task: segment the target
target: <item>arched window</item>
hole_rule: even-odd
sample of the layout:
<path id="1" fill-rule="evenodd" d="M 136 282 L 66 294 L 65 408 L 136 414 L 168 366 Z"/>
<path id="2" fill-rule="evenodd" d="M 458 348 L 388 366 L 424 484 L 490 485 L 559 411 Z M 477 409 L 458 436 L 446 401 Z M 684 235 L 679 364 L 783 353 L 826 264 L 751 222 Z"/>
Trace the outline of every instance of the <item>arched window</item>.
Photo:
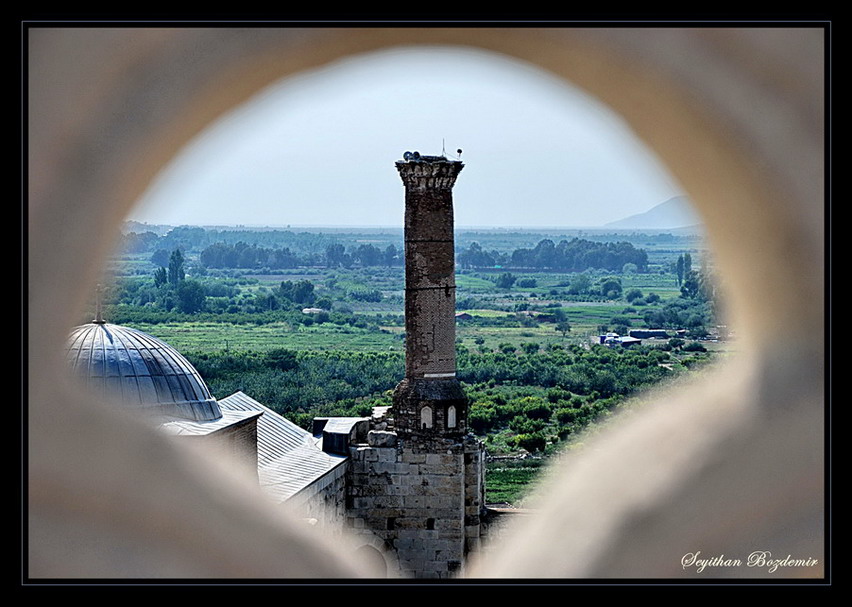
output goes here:
<path id="1" fill-rule="evenodd" d="M 428 429 L 433 427 L 433 415 L 431 407 L 425 405 L 421 410 L 421 429 Z"/>
<path id="2" fill-rule="evenodd" d="M 457 424 L 456 419 L 456 409 L 454 405 L 449 405 L 447 412 L 447 428 L 455 428 Z"/>

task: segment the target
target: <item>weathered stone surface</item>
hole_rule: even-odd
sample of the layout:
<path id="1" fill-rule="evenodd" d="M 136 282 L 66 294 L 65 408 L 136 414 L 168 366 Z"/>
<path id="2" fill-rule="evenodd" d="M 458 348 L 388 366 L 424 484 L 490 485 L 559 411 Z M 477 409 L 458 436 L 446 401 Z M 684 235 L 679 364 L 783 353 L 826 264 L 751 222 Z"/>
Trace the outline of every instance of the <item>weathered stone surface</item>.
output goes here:
<path id="1" fill-rule="evenodd" d="M 414 464 L 425 463 L 426 459 L 426 453 L 415 453 L 407 450 L 402 452 L 401 461 Z"/>
<path id="2" fill-rule="evenodd" d="M 397 442 L 397 435 L 393 432 L 377 430 L 370 430 L 367 435 L 368 446 L 380 448 L 394 447 Z M 392 457 L 394 461 L 396 457 L 395 453 L 391 454 L 387 453 L 382 453 L 379 457 Z"/>
<path id="3" fill-rule="evenodd" d="M 441 464 L 431 465 L 425 464 L 419 467 L 422 475 L 455 475 L 460 474 L 460 466 L 453 464 Z"/>
<path id="4" fill-rule="evenodd" d="M 445 375 L 455 373 L 455 296 L 454 225 L 452 187 L 464 164 L 438 157 L 425 157 L 415 162 L 397 162 L 396 166 L 405 187 L 406 329 L 406 378 L 435 374 Z"/>

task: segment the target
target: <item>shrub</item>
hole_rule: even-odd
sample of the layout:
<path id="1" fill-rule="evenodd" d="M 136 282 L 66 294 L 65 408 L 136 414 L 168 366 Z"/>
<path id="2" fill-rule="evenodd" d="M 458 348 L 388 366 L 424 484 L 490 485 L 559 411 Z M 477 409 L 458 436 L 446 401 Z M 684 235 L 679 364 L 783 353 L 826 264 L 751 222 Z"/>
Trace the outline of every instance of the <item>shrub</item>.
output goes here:
<path id="1" fill-rule="evenodd" d="M 567 400 L 571 398 L 571 393 L 559 387 L 548 389 L 547 393 L 547 397 L 548 401 L 552 403 L 556 403 L 561 400 Z"/>
<path id="2" fill-rule="evenodd" d="M 531 434 L 542 430 L 545 426 L 545 422 L 538 419 L 530 419 L 522 415 L 518 415 L 511 420 L 509 424 L 510 429 L 519 434 Z"/>
<path id="3" fill-rule="evenodd" d="M 498 420 L 497 412 L 491 407 L 475 403 L 471 408 L 468 418 L 468 422 L 471 429 L 477 434 L 484 434 L 490 430 Z"/>
<path id="4" fill-rule="evenodd" d="M 578 411 L 576 409 L 568 408 L 561 408 L 556 410 L 555 415 L 557 420 L 559 424 L 564 425 L 573 422 L 577 419 L 578 415 Z"/>
<path id="5" fill-rule="evenodd" d="M 547 402 L 540 398 L 536 397 L 524 397 L 520 402 L 524 415 L 531 419 L 546 420 L 550 418 L 552 413 L 551 407 Z"/>
<path id="6" fill-rule="evenodd" d="M 264 364 L 270 368 L 284 370 L 289 370 L 298 366 L 296 352 L 282 348 L 276 348 L 268 351 L 264 354 Z"/>
<path id="7" fill-rule="evenodd" d="M 521 347 L 526 354 L 530 355 L 534 354 L 538 352 L 540 348 L 539 344 L 532 342 L 522 343 Z"/>
<path id="8" fill-rule="evenodd" d="M 625 298 L 628 302 L 632 302 L 643 297 L 642 292 L 638 289 L 629 289 L 625 294 Z"/>
<path id="9" fill-rule="evenodd" d="M 500 288 L 506 289 L 510 289 L 515 283 L 516 277 L 510 273 L 503 273 L 497 278 L 496 282 L 496 286 Z"/>
<path id="10" fill-rule="evenodd" d="M 520 434 L 516 439 L 518 447 L 525 449 L 530 452 L 543 451 L 546 446 L 546 437 L 540 432 L 537 432 L 529 434 Z"/>

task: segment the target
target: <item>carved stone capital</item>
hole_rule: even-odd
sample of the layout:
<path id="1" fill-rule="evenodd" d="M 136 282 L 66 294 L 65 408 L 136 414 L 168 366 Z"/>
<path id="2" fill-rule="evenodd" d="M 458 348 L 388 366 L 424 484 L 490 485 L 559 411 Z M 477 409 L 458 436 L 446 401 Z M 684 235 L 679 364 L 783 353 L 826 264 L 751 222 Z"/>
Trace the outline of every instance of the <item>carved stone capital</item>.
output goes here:
<path id="1" fill-rule="evenodd" d="M 442 158 L 437 160 L 425 159 L 414 161 L 397 161 L 396 165 L 406 189 L 415 190 L 450 190 L 454 186 L 456 179 L 464 164 L 459 161 L 453 161 Z"/>

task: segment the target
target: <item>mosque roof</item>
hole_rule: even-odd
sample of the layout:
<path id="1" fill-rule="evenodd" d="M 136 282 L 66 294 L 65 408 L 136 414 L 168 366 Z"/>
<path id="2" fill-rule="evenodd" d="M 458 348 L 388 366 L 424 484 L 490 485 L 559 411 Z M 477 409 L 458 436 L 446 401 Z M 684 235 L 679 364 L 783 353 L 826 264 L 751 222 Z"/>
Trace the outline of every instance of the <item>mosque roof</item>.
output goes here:
<path id="1" fill-rule="evenodd" d="M 238 392 L 219 401 L 224 412 L 263 411 L 257 423 L 258 472 L 261 486 L 276 501 L 286 500 L 345 463 L 347 457 L 324 452 L 317 444 L 311 433 L 301 428 L 242 392 Z"/>
<path id="2" fill-rule="evenodd" d="M 199 421 L 218 420 L 223 416 L 219 406 L 193 365 L 175 349 L 164 342 L 139 330 L 103 322 L 94 322 L 73 328 L 67 342 L 66 358 L 73 372 L 85 382 L 89 390 L 106 399 L 115 400 L 128 407 L 136 407 L 156 415 Z"/>

